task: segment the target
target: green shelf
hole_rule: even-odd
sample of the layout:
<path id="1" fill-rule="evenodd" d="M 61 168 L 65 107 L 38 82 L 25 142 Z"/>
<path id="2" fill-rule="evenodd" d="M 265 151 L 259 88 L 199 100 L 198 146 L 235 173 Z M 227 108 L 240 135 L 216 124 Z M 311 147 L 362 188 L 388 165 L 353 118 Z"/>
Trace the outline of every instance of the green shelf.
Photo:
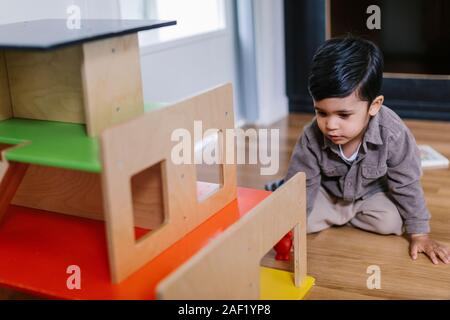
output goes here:
<path id="1" fill-rule="evenodd" d="M 24 144 L 6 151 L 5 156 L 7 160 L 12 161 L 33 164 L 77 170 L 97 173 L 101 173 L 101 167 L 99 151 L 99 143 L 97 138 L 91 138 L 86 135 L 85 125 L 50 121 L 23 119 L 14 118 L 6 120 L 0 122 L 0 143 L 13 145 Z"/>
<path id="2" fill-rule="evenodd" d="M 85 125 L 51 121 L 13 118 L 4 121 L 0 121 L 0 144 L 21 145 L 6 151 L 5 155 L 7 160 L 11 161 L 69 169 L 96 173 L 100 173 L 102 169 L 100 159 L 98 138 L 92 138 L 86 135 Z M 169 105 L 165 103 L 146 103 L 144 106 L 145 112 L 150 112 Z"/>

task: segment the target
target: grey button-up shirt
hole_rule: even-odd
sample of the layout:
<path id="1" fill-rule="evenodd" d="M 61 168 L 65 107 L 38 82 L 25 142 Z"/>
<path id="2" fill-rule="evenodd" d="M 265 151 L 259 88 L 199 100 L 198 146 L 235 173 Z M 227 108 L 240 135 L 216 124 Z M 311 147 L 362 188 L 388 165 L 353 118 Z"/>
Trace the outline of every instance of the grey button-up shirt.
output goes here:
<path id="1" fill-rule="evenodd" d="M 356 160 L 351 163 L 346 162 L 340 155 L 339 147 L 323 135 L 319 128 L 315 118 L 305 128 L 296 145 L 292 155 L 286 177 L 286 181 L 299 172 L 305 172 L 307 179 L 307 213 L 310 214 L 319 189 L 321 185 L 331 194 L 347 201 L 353 201 L 366 198 L 378 192 L 386 192 L 397 206 L 398 210 L 404 221 L 406 232 L 410 234 L 430 232 L 429 222 L 430 214 L 427 208 L 420 180 L 422 174 L 420 154 L 413 135 L 396 113 L 384 105 L 377 115 L 370 120 L 366 131 Z"/>

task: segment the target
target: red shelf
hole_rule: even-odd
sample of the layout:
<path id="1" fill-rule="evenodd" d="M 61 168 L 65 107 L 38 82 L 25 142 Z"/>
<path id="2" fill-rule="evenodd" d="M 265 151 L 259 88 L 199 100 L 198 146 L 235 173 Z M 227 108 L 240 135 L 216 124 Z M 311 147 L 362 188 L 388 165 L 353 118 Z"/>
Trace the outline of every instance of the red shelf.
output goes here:
<path id="1" fill-rule="evenodd" d="M 186 261 L 202 248 L 211 240 L 247 213 L 270 194 L 270 192 L 243 188 L 238 188 L 238 198 L 228 205 L 120 284 L 111 285 L 108 263 L 105 228 L 103 222 L 79 218 L 10 205 L 8 214 L 0 228 L 0 285 L 46 298 L 67 299 L 155 299 L 155 287 L 160 281 Z M 69 275 L 66 271 L 69 265 L 78 265 L 81 270 L 81 290 L 69 290 L 66 285 Z M 136 233 L 143 233 L 142 229 Z"/>

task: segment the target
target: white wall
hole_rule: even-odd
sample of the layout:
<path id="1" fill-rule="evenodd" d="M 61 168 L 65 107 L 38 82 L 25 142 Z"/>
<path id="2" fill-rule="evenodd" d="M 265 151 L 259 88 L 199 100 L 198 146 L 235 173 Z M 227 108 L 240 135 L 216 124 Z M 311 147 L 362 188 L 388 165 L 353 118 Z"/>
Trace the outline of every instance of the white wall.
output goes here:
<path id="1" fill-rule="evenodd" d="M 146 101 L 157 101 L 170 102 L 181 99 L 194 93 L 228 82 L 234 82 L 234 66 L 231 35 L 227 32 L 220 32 L 211 35 L 192 39 L 185 41 L 181 41 L 173 46 L 164 46 L 161 48 L 142 48 L 141 64 L 144 71 L 143 78 L 145 85 L 145 89 L 144 94 Z"/>
<path id="2" fill-rule="evenodd" d="M 165 102 L 173 102 L 194 94 L 225 83 L 231 82 L 236 85 L 234 44 L 231 1 L 227 1 L 227 29 L 210 34 L 195 36 L 190 39 L 180 40 L 154 47 L 142 48 L 141 64 L 143 69 L 144 97 L 146 101 Z M 240 114 L 235 98 L 235 108 L 236 120 L 240 120 Z"/>

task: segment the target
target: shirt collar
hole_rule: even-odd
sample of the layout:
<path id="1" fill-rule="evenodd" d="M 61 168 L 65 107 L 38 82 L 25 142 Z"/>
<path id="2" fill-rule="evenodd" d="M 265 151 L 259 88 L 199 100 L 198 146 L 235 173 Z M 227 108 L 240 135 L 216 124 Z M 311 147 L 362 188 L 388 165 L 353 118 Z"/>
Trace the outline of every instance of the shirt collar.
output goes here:
<path id="1" fill-rule="evenodd" d="M 370 119 L 365 135 L 364 134 L 363 144 L 368 143 L 370 143 L 376 145 L 383 145 L 383 142 L 381 138 L 380 129 L 380 112 L 377 113 L 377 114 Z"/>
<path id="2" fill-rule="evenodd" d="M 369 120 L 369 123 L 364 136 L 362 144 L 365 148 L 367 142 L 368 143 L 369 143 L 377 145 L 383 145 L 383 142 L 381 138 L 379 123 L 379 113 L 381 112 L 379 112 Z M 330 140 L 324 135 L 323 136 L 324 142 L 322 148 L 323 149 L 329 148 L 336 151 L 338 150 L 338 147 Z"/>

